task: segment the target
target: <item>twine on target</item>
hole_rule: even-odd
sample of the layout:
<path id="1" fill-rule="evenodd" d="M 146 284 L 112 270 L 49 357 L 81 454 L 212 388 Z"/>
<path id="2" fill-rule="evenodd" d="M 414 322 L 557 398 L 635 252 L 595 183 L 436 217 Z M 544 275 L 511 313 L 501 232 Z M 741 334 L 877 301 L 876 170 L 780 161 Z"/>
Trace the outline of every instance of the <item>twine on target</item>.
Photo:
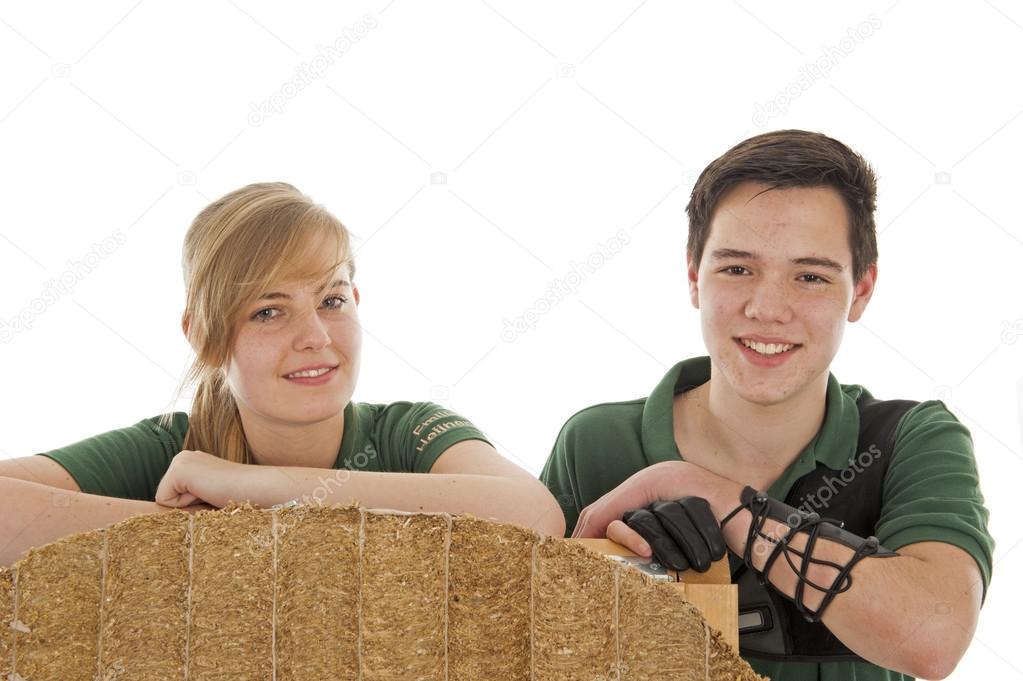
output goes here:
<path id="1" fill-rule="evenodd" d="M 107 573 L 109 536 L 108 532 L 102 531 L 103 538 L 101 552 L 100 598 L 99 603 L 97 644 L 97 679 L 103 679 L 102 656 L 102 650 L 105 603 L 105 593 L 107 577 Z"/>
<path id="2" fill-rule="evenodd" d="M 277 667 L 277 647 L 276 643 L 277 623 L 278 571 L 278 509 L 275 507 L 271 512 L 271 536 L 273 544 L 272 549 L 272 564 L 273 586 L 271 613 L 271 661 L 272 681 L 276 681 Z"/>
<path id="3" fill-rule="evenodd" d="M 363 623 L 363 615 L 362 611 L 363 601 L 363 589 L 364 581 L 363 577 L 364 563 L 365 531 L 365 527 L 366 513 L 364 508 L 359 507 L 359 533 L 358 548 L 359 552 L 358 565 L 358 577 L 359 583 L 357 605 L 357 642 L 358 680 L 362 681 L 364 672 L 362 655 Z"/>
<path id="4" fill-rule="evenodd" d="M 710 681 L 710 646 L 711 634 L 709 626 L 706 620 L 704 618 L 702 622 L 705 634 L 705 681 Z"/>
<path id="5" fill-rule="evenodd" d="M 189 545 L 188 566 L 188 582 L 186 590 L 186 606 L 185 611 L 186 617 L 185 630 L 186 634 L 185 649 L 185 681 L 187 681 L 190 668 L 189 662 L 190 658 L 191 610 L 193 575 L 194 539 L 194 530 L 195 518 L 194 514 L 189 514 L 188 523 L 188 541 Z"/>
<path id="6" fill-rule="evenodd" d="M 453 527 L 453 520 L 450 514 L 445 513 L 444 515 L 447 521 L 447 528 L 445 540 L 444 579 L 444 653 L 445 681 L 449 679 L 449 602 L 450 580 L 450 558 Z"/>
<path id="7" fill-rule="evenodd" d="M 619 589 L 621 569 L 617 567 L 614 571 L 614 596 L 613 621 L 613 626 L 615 634 L 616 655 L 615 668 L 615 680 L 620 681 L 622 665 L 620 628 L 619 609 Z"/>
<path id="8" fill-rule="evenodd" d="M 17 631 L 21 631 L 18 626 L 20 622 L 18 618 L 18 604 L 19 600 L 18 595 L 18 580 L 20 569 L 20 564 L 15 566 L 13 578 L 13 620 L 9 625 Z M 11 679 L 15 679 L 19 678 L 16 672 L 17 660 L 17 651 L 18 635 L 12 637 Z"/>
<path id="9" fill-rule="evenodd" d="M 537 559 L 537 548 L 540 542 L 533 542 L 531 549 L 530 588 L 529 613 L 530 662 L 530 681 L 535 681 L 535 602 Z"/>

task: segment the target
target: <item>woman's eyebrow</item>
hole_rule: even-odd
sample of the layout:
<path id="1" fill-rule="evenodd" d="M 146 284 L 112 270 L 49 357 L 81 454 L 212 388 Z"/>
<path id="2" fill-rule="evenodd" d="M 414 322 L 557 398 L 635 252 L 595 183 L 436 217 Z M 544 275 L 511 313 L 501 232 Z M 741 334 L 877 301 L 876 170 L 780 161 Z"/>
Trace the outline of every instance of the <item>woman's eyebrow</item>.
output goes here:
<path id="1" fill-rule="evenodd" d="M 350 286 L 349 282 L 344 279 L 338 279 L 316 291 L 317 295 L 329 289 L 348 287 Z M 289 300 L 293 297 L 287 293 L 279 292 L 270 292 L 272 293 L 267 293 L 260 297 L 259 300 L 264 300 L 285 299 Z"/>

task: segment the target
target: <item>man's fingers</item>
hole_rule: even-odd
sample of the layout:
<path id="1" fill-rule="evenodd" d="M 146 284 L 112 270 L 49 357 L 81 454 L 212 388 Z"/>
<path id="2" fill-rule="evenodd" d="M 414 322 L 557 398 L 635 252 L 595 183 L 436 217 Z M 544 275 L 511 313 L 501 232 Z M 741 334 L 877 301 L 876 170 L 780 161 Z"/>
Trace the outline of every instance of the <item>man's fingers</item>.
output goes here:
<path id="1" fill-rule="evenodd" d="M 670 501 L 660 501 L 651 505 L 652 513 L 669 537 L 678 547 L 679 552 L 683 554 L 694 569 L 700 572 L 706 572 L 710 567 L 712 562 L 709 550 L 704 539 L 700 533 L 693 525 L 692 521 L 686 511 L 678 502 Z"/>
<path id="2" fill-rule="evenodd" d="M 710 508 L 709 504 L 705 498 L 692 496 L 680 499 L 679 503 L 688 515 L 693 525 L 701 535 L 710 553 L 711 559 L 715 561 L 721 559 L 726 555 L 727 547 L 719 523 Z"/>
<path id="3" fill-rule="evenodd" d="M 649 557 L 652 553 L 650 547 L 646 540 L 622 521 L 616 520 L 610 523 L 607 529 L 606 537 L 612 541 L 625 547 L 636 554 L 645 557 Z"/>
<path id="4" fill-rule="evenodd" d="M 676 502 L 661 502 L 651 504 L 652 513 L 664 529 L 665 533 L 676 546 L 679 553 L 684 555 L 691 567 L 700 572 L 708 571 L 711 562 L 704 541 L 692 524 L 684 509 Z"/>
<path id="5" fill-rule="evenodd" d="M 690 568 L 690 560 L 652 512 L 646 509 L 640 509 L 631 514 L 628 526 L 645 540 L 650 546 L 657 561 L 673 570 L 682 571 Z"/>

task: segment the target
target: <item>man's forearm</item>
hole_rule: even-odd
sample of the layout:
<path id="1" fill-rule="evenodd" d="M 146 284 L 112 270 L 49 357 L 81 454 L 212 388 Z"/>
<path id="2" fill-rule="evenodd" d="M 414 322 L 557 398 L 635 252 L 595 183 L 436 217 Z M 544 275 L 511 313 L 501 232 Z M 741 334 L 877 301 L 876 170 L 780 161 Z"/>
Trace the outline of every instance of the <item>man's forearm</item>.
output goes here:
<path id="1" fill-rule="evenodd" d="M 26 549 L 45 544 L 67 535 L 101 528 L 140 513 L 149 513 L 170 510 L 150 502 L 113 498 L 68 491 L 36 483 L 8 478 L 0 478 L 0 565 L 10 565 L 19 559 Z"/>
<path id="2" fill-rule="evenodd" d="M 911 554 L 908 547 L 901 555 L 888 557 L 867 557 L 859 561 L 851 572 L 852 584 L 848 591 L 834 597 L 824 613 L 822 621 L 850 649 L 878 665 L 927 678 L 939 676 L 954 665 L 968 645 L 976 624 L 976 609 L 979 605 L 980 583 L 963 577 L 962 571 L 952 575 L 956 564 L 925 560 Z M 707 472 L 701 488 L 719 522 L 738 506 L 742 485 Z M 752 520 L 752 514 L 744 508 L 721 529 L 733 553 L 743 556 Z M 779 555 L 766 578 L 778 590 L 793 599 L 799 578 L 784 556 Z M 818 538 L 812 554 L 815 560 L 845 565 L 853 556 L 853 550 L 839 542 Z M 750 552 L 754 569 L 762 571 L 776 544 L 757 537 Z M 835 568 L 813 564 L 808 573 L 809 581 L 829 588 L 839 573 Z M 767 519 L 762 527 L 762 533 L 776 540 L 788 535 L 788 525 Z M 810 611 L 816 611 L 825 593 L 806 584 L 802 601 Z M 804 552 L 807 533 L 798 531 L 789 544 L 795 550 Z M 803 558 L 793 553 L 790 557 L 797 568 L 801 565 Z M 938 550 L 956 548 L 933 545 Z"/>

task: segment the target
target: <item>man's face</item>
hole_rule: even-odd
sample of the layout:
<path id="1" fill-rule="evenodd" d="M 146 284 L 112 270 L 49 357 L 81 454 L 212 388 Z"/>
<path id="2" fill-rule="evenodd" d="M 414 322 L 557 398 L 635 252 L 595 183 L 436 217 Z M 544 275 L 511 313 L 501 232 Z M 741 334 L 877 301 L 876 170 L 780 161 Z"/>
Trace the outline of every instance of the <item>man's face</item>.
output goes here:
<path id="1" fill-rule="evenodd" d="M 701 312 L 702 333 L 716 373 L 735 396 L 763 406 L 781 403 L 815 388 L 823 392 L 830 364 L 838 350 L 846 321 L 853 322 L 860 318 L 873 290 L 877 267 L 872 266 L 854 286 L 847 211 L 839 194 L 830 187 L 769 189 L 763 184 L 748 182 L 736 187 L 724 196 L 716 208 L 698 271 L 689 263 L 688 277 L 692 302 Z"/>
<path id="2" fill-rule="evenodd" d="M 274 287 L 266 294 L 283 294 L 259 300 L 247 309 L 242 319 L 227 372 L 227 379 L 240 411 L 244 416 L 267 422 L 298 424 L 318 422 L 339 415 L 351 399 L 359 373 L 361 349 L 361 329 L 357 312 L 358 292 L 352 285 L 346 268 L 342 268 L 329 286 L 318 291 L 325 282 L 287 282 Z M 321 365 L 335 367 L 322 377 L 305 379 L 288 375 L 301 369 Z"/>

